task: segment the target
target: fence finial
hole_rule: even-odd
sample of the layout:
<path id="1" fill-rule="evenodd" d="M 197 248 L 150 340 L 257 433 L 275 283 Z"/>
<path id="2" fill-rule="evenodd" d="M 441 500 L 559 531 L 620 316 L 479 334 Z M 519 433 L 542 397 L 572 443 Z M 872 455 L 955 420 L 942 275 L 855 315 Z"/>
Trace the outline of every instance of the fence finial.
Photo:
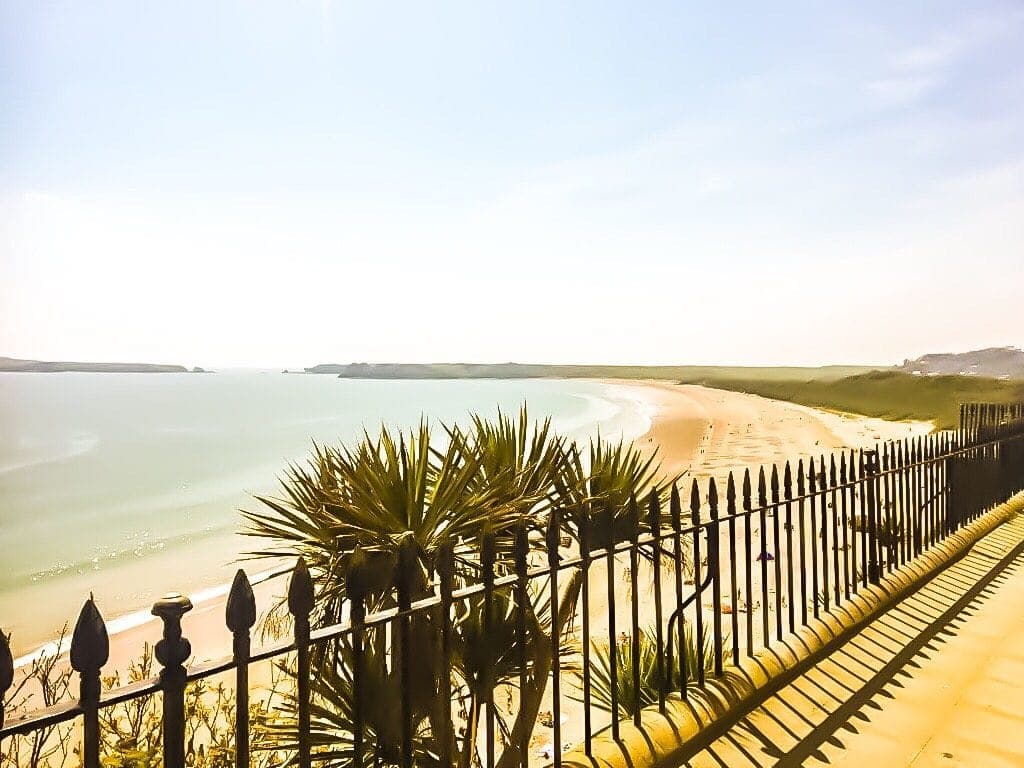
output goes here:
<path id="1" fill-rule="evenodd" d="M 315 604 L 315 599 L 312 579 L 304 559 L 300 555 L 295 565 L 289 585 L 287 600 L 289 611 L 293 616 L 309 616 Z"/>
<path id="2" fill-rule="evenodd" d="M 691 523 L 696 526 L 700 524 L 700 491 L 697 479 L 693 478 L 691 486 L 690 508 L 691 514 Z"/>
<path id="3" fill-rule="evenodd" d="M 73 669 L 84 675 L 98 674 L 99 670 L 105 665 L 109 657 L 109 639 L 104 621 L 91 596 L 83 605 L 73 632 L 70 651 L 70 661 Z"/>
<path id="4" fill-rule="evenodd" d="M 244 570 L 238 569 L 233 580 L 226 604 L 225 613 L 226 625 L 232 633 L 239 633 L 248 631 L 256 623 L 256 608 L 254 594 L 250 583 Z"/>
<path id="5" fill-rule="evenodd" d="M 647 517 L 648 526 L 652 535 L 657 536 L 659 532 L 661 524 L 661 511 L 659 495 L 656 489 L 651 488 L 648 497 L 648 512 Z"/>
<path id="6" fill-rule="evenodd" d="M 681 502 L 677 483 L 673 483 L 670 496 L 670 519 L 673 530 L 677 532 L 681 529 Z"/>

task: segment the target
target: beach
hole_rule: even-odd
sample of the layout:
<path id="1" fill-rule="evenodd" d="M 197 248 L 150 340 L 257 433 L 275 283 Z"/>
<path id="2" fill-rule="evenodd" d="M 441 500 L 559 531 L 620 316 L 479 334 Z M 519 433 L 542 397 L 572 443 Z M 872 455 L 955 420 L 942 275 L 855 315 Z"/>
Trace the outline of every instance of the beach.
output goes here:
<path id="1" fill-rule="evenodd" d="M 687 484 L 691 475 L 704 481 L 713 475 L 722 484 L 728 471 L 791 459 L 822 455 L 840 448 L 852 448 L 929 432 L 932 425 L 921 422 L 893 422 L 828 412 L 746 394 L 671 383 L 611 380 L 604 382 L 622 399 L 635 401 L 650 421 L 649 429 L 635 440 L 644 450 L 655 454 L 665 476 L 683 475 Z M 205 663 L 231 654 L 231 637 L 224 624 L 225 589 L 206 596 L 183 620 L 184 634 L 193 646 L 192 664 Z M 105 671 L 124 670 L 139 656 L 145 644 L 155 644 L 161 638 L 159 621 L 136 616 L 136 624 L 110 635 L 110 657 Z M 591 591 L 589 609 L 592 637 L 607 637 L 608 619 L 607 589 L 597 587 Z M 625 597 L 615 606 L 618 626 L 628 628 L 630 619 L 629 580 L 626 558 L 616 562 L 616 579 Z M 581 706 L 564 698 L 563 747 L 581 739 L 582 717 Z M 650 569 L 643 565 L 637 574 L 640 594 L 639 606 L 641 626 L 654 622 Z M 255 590 L 261 614 L 283 594 L 284 580 L 276 577 L 257 584 Z M 605 563 L 597 563 L 591 569 L 592 584 L 607 585 Z M 534 745 L 542 752 L 545 729 L 539 725 Z"/>
<path id="2" fill-rule="evenodd" d="M 929 422 L 894 422 L 854 415 L 833 413 L 754 395 L 657 381 L 643 382 L 612 380 L 609 384 L 626 389 L 647 402 L 652 427 L 635 441 L 659 461 L 663 477 L 682 476 L 680 491 L 686 504 L 691 478 L 697 478 L 705 494 L 708 478 L 714 477 L 723 497 L 728 472 L 829 454 L 836 450 L 871 446 L 877 442 L 927 434 L 933 429 Z M 600 642 L 609 640 L 609 593 L 606 561 L 592 563 L 588 574 L 591 585 L 588 612 L 590 637 Z M 619 555 L 614 565 L 616 640 L 623 640 L 622 628 L 631 629 L 632 598 L 628 556 Z M 572 747 L 583 739 L 583 706 L 565 693 L 576 682 L 572 674 L 564 675 L 561 709 L 563 751 Z M 762 609 L 760 568 L 751 567 L 752 595 L 741 595 L 735 606 L 726 603 L 722 613 L 737 614 L 740 636 L 745 634 L 747 620 L 753 621 L 758 636 Z M 654 581 L 651 566 L 641 560 L 637 573 L 639 625 L 643 627 L 655 625 Z M 544 764 L 552 730 L 538 726 L 532 741 L 531 763 Z M 672 566 L 662 563 L 662 605 L 675 606 Z M 710 594 L 704 593 L 700 604 L 707 622 L 713 614 Z M 720 547 L 724 570 L 728 570 L 726 530 L 723 525 Z M 737 570 L 741 583 L 746 577 L 745 563 L 737 559 Z M 607 714 L 594 712 L 594 729 L 599 728 Z M 686 595 L 694 590 L 693 577 L 684 577 Z M 767 609 L 771 612 L 775 591 L 771 583 Z M 550 690 L 541 710 L 552 710 Z M 581 635 L 581 621 L 577 621 L 574 632 L 577 642 Z M 728 629 L 731 615 L 723 615 L 723 625 Z M 760 532 L 756 526 L 750 530 L 755 539 Z M 692 622 L 695 610 L 691 609 L 686 616 Z M 775 554 L 784 562 L 783 551 Z"/>

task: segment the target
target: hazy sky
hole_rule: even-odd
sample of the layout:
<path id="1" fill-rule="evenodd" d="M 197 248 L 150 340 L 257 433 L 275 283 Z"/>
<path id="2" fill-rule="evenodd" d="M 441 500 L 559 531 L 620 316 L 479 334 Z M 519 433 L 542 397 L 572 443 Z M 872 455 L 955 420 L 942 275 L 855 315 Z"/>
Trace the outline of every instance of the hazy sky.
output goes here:
<path id="1" fill-rule="evenodd" d="M 758 363 L 889 362 L 925 352 L 1024 342 L 1024 7 L 1018 2 L 792 4 L 756 3 L 745 9 L 718 3 L 543 3 L 144 2 L 0 2 L 0 356 L 274 366 L 356 361 L 464 361 Z"/>

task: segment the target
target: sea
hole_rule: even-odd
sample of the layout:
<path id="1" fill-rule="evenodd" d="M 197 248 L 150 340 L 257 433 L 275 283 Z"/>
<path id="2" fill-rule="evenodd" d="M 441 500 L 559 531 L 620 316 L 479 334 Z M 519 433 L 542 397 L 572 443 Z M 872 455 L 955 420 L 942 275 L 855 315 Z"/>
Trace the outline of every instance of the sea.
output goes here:
<path id="1" fill-rule="evenodd" d="M 195 604 L 222 597 L 240 562 L 254 578 L 264 564 L 242 558 L 262 542 L 239 534 L 244 525 L 239 511 L 260 509 L 256 494 L 276 494 L 284 467 L 309 457 L 313 444 L 351 444 L 384 425 L 409 429 L 425 418 L 435 425 L 466 422 L 470 413 L 515 412 L 525 402 L 533 419 L 550 417 L 558 433 L 584 441 L 595 435 L 631 439 L 647 431 L 653 413 L 636 388 L 592 380 L 479 380 L 385 381 L 263 371 L 208 373 L 0 373 L 0 629 L 11 635 L 12 651 L 23 661 L 53 642 L 65 625 L 71 628 L 84 600 L 92 594 L 114 633 L 145 621 L 154 600 L 171 591 L 189 595 Z"/>

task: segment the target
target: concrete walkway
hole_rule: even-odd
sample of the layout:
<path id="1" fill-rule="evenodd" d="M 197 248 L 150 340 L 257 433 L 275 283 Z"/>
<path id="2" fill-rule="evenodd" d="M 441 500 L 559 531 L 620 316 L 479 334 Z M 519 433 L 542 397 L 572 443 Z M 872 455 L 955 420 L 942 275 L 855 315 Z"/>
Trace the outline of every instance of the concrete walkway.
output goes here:
<path id="1" fill-rule="evenodd" d="M 969 554 L 851 639 L 845 646 L 773 696 L 685 764 L 694 768 L 749 768 L 765 766 L 837 766 L 855 768 L 947 767 L 992 768 L 1024 766 L 1024 518 L 1018 516 L 979 542 Z"/>

